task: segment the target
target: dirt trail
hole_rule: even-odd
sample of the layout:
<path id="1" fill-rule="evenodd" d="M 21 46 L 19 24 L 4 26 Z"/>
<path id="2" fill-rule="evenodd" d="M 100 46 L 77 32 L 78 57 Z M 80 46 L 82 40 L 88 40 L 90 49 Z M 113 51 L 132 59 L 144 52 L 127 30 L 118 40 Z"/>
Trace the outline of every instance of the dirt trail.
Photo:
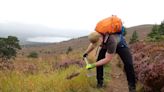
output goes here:
<path id="1" fill-rule="evenodd" d="M 115 59 L 110 62 L 112 70 L 111 71 L 111 72 L 109 76 L 111 76 L 111 80 L 107 86 L 106 91 L 107 92 L 128 92 L 128 87 L 126 77 L 124 71 L 123 73 L 123 68 L 118 67 L 117 63 L 121 61 L 119 61 L 116 59 Z"/>

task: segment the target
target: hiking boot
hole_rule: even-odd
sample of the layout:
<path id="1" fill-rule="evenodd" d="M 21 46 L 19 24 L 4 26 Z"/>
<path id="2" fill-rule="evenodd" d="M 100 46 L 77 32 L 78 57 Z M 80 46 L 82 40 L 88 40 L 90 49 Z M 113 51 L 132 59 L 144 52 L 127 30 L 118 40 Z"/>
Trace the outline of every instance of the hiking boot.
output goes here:
<path id="1" fill-rule="evenodd" d="M 101 80 L 102 81 L 98 80 L 97 87 L 98 88 L 102 88 L 103 86 L 103 81 Z"/>
<path id="2" fill-rule="evenodd" d="M 129 92 L 136 92 L 136 88 L 131 86 L 129 88 Z"/>
<path id="3" fill-rule="evenodd" d="M 103 84 L 97 84 L 97 88 L 102 88 L 103 86 Z"/>

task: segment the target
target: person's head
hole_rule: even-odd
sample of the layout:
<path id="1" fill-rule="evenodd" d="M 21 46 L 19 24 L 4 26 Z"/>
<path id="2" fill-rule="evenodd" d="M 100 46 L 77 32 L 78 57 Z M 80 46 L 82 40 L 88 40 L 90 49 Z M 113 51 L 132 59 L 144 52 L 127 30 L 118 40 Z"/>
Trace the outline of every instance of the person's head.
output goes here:
<path id="1" fill-rule="evenodd" d="M 97 44 L 98 43 L 101 36 L 101 34 L 95 31 L 95 32 L 90 33 L 88 37 L 89 41 L 93 44 Z"/>

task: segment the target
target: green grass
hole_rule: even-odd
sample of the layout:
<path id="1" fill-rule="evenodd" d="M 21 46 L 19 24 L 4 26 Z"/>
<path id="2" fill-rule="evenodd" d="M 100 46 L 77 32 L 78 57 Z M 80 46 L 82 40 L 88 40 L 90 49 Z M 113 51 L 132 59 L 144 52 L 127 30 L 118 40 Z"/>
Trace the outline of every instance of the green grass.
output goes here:
<path id="1" fill-rule="evenodd" d="M 30 74 L 26 74 L 14 71 L 6 71 L 0 72 L 0 92 L 104 92 L 104 89 L 97 89 L 95 85 L 96 85 L 96 80 L 95 76 L 91 77 L 87 77 L 86 74 L 87 74 L 87 70 L 84 68 L 80 68 L 77 66 L 72 66 L 68 68 L 63 70 L 59 70 L 45 74 L 45 73 Z M 69 80 L 65 78 L 71 74 L 71 73 L 75 73 L 77 72 L 81 73 L 77 76 Z"/>

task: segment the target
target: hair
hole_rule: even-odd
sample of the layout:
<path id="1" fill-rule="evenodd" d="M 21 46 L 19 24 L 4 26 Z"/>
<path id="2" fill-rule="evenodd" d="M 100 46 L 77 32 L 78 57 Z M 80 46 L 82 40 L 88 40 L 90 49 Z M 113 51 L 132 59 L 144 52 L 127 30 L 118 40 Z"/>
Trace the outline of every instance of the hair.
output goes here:
<path id="1" fill-rule="evenodd" d="M 101 37 L 101 34 L 97 32 L 93 32 L 89 34 L 88 38 L 90 42 L 94 44 L 98 42 L 100 37 Z"/>

